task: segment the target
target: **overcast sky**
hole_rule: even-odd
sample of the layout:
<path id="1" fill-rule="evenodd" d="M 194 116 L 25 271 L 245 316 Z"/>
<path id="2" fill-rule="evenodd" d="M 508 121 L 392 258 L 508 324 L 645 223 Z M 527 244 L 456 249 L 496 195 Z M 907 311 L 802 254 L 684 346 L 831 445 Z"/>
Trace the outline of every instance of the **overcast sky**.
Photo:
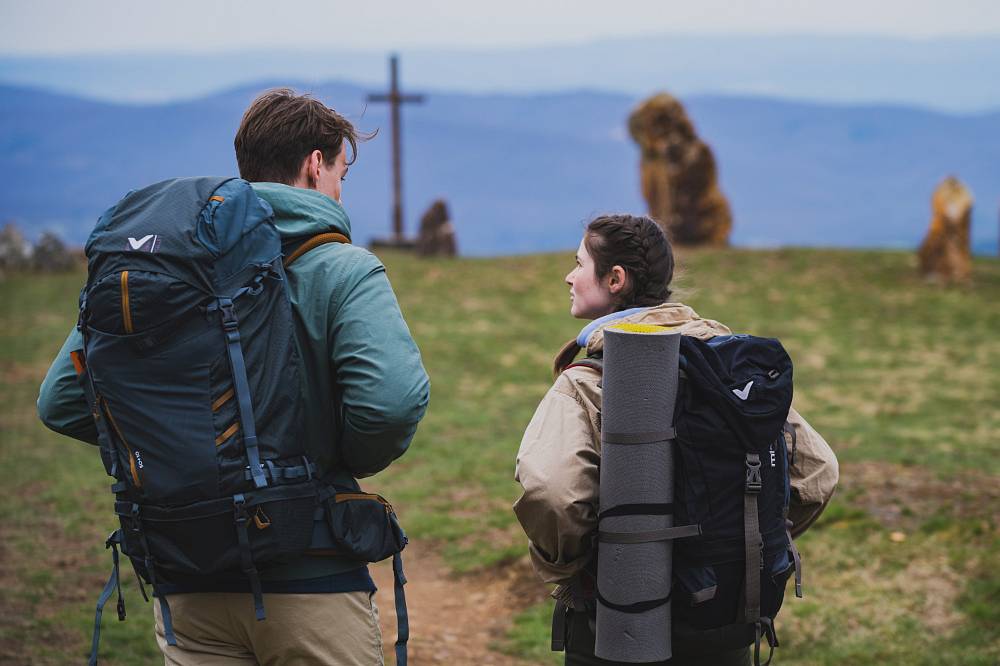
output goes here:
<path id="1" fill-rule="evenodd" d="M 271 48 L 339 48 L 380 50 L 418 47 L 453 48 L 486 48 L 586 41 L 607 37 L 663 33 L 873 33 L 890 36 L 919 37 L 966 35 L 1000 35 L 1000 0 L 713 0 L 503 0 L 366 1 L 314 0 L 303 2 L 268 0 L 215 1 L 211 0 L 0 0 L 0 52 L 28 54 L 139 51 L 217 51 Z"/>

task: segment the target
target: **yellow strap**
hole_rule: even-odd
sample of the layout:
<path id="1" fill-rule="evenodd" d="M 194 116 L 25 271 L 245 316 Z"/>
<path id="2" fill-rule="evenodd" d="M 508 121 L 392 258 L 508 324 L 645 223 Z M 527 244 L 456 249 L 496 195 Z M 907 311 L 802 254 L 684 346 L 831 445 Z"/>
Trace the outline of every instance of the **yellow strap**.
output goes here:
<path id="1" fill-rule="evenodd" d="M 86 367 L 82 351 L 71 351 L 70 356 L 75 370 L 78 375 L 82 374 L 85 370 Z"/>
<path id="2" fill-rule="evenodd" d="M 309 239 L 295 250 L 292 254 L 285 258 L 284 265 L 286 268 L 303 255 L 313 249 L 321 245 L 333 242 L 350 244 L 350 238 L 340 233 L 332 232 L 317 235 Z"/>
<path id="3" fill-rule="evenodd" d="M 126 270 L 121 272 L 121 306 L 124 325 L 126 333 L 133 334 L 133 325 L 130 310 L 128 283 L 128 271 Z"/>
<path id="4" fill-rule="evenodd" d="M 230 438 L 230 437 L 236 433 L 239 427 L 239 422 L 237 421 L 232 424 L 220 435 L 216 438 L 215 442 L 216 446 L 220 445 Z"/>
<path id="5" fill-rule="evenodd" d="M 130 472 L 136 487 L 141 488 L 142 484 L 141 480 L 138 474 L 135 456 L 110 410 L 109 406 L 106 400 L 101 399 L 104 410 L 111 424 L 127 451 L 129 459 Z"/>
<path id="6" fill-rule="evenodd" d="M 212 411 L 215 412 L 224 404 L 233 397 L 235 389 L 231 388 L 225 392 L 217 399 L 213 402 L 212 407 Z"/>
<path id="7" fill-rule="evenodd" d="M 338 503 L 346 501 L 366 500 L 379 502 L 385 507 L 387 512 L 392 512 L 393 510 L 391 504 L 384 498 L 380 495 L 369 493 L 357 492 L 359 493 L 337 493 L 335 496 L 335 502 Z"/>

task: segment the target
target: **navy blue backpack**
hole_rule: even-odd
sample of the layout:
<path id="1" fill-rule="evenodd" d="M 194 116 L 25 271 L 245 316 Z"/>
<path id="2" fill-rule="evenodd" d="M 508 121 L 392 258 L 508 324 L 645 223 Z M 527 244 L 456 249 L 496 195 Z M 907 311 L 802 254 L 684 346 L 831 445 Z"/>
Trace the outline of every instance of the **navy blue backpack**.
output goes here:
<path id="1" fill-rule="evenodd" d="M 172 586 L 196 587 L 199 580 L 241 580 L 250 584 L 257 620 L 265 619 L 259 572 L 314 549 L 371 562 L 393 556 L 400 627 L 396 661 L 405 664 L 406 617 L 400 552 L 407 542 L 389 505 L 380 497 L 323 482 L 304 450 L 295 330 L 283 264 L 282 244 L 270 208 L 244 180 L 229 178 L 171 179 L 130 193 L 102 215 L 87 243 L 88 279 L 80 298 L 79 327 L 85 346 L 72 357 L 98 430 L 101 456 L 107 473 L 114 478 L 115 510 L 121 524 L 105 544 L 112 550 L 114 569 L 98 603 L 91 658 L 96 663 L 102 607 L 117 588 L 119 620 L 125 617 L 118 572 L 118 550 L 130 558 L 145 598 L 144 582 L 150 584 L 161 606 L 167 643 L 176 644 L 165 590 Z M 348 239 L 329 233 L 301 245 L 293 258 L 321 243 Z"/>
<path id="2" fill-rule="evenodd" d="M 686 657 L 754 645 L 754 664 L 759 664 L 762 638 L 774 649 L 778 644 L 773 622 L 782 605 L 786 583 L 794 572 L 796 596 L 801 596 L 801 561 L 789 532 L 790 461 L 794 455 L 794 431 L 785 423 L 792 401 L 792 362 L 778 340 L 742 335 L 719 336 L 705 341 L 686 336 L 681 338 L 679 391 L 674 413 L 675 440 L 674 519 L 677 526 L 698 526 L 698 535 L 674 539 L 672 591 L 668 598 L 649 603 L 672 603 L 673 654 Z M 565 608 L 558 605 L 553 618 L 553 650 L 562 650 L 565 644 Z M 571 364 L 604 371 L 601 357 L 590 357 Z M 587 569 L 597 571 L 593 562 Z"/>

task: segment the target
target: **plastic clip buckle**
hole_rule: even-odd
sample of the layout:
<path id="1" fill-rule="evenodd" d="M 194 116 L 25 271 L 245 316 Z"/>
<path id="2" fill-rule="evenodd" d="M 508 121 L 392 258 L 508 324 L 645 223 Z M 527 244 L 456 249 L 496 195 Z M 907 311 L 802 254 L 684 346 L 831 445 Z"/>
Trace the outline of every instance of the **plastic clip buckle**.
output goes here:
<path id="1" fill-rule="evenodd" d="M 746 473 L 745 492 L 749 494 L 756 494 L 760 492 L 762 488 L 761 462 L 758 454 L 747 454 L 746 459 Z"/>
<path id="2" fill-rule="evenodd" d="M 222 317 L 223 327 L 225 330 L 230 331 L 238 328 L 238 321 L 235 310 L 235 307 L 232 301 L 228 299 L 219 303 L 219 308 Z"/>

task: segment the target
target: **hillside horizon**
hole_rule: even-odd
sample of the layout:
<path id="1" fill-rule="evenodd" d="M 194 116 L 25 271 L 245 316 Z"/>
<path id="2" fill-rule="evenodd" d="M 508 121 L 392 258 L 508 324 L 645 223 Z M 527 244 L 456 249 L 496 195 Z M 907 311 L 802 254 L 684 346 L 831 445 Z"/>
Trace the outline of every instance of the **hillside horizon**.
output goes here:
<path id="1" fill-rule="evenodd" d="M 910 38 L 871 34 L 691 34 L 665 33 L 551 44 L 475 48 L 419 46 L 399 49 L 404 86 L 449 92 L 530 94 L 535 92 L 592 89 L 636 96 L 664 86 L 683 96 L 713 94 L 753 95 L 849 104 L 890 103 L 956 112 L 1000 110 L 1000 35 L 977 35 Z M 210 95 L 218 90 L 274 77 L 318 83 L 336 79 L 358 81 L 367 86 L 384 87 L 386 80 L 386 52 L 382 50 L 265 48 L 252 51 L 80 53 L 42 55 L 0 53 L 0 83 L 40 85 L 62 92 L 112 101 L 170 102 Z"/>
<path id="2" fill-rule="evenodd" d="M 972 235 L 978 253 L 996 253 L 996 209 L 1000 199 L 1000 146 L 986 138 L 1000 135 L 1000 112 L 953 114 L 896 105 L 848 105 L 729 95 L 681 96 L 701 136 L 715 151 L 722 187 L 735 212 L 733 243 L 738 246 L 916 247 L 930 222 L 930 196 L 938 181 L 954 172 L 976 196 Z M 502 255 L 573 248 L 583 223 L 592 215 L 613 210 L 646 211 L 638 190 L 638 152 L 625 130 L 626 115 L 641 97 L 588 90 L 523 95 L 430 93 L 426 104 L 408 106 L 403 112 L 405 193 L 408 230 L 414 232 L 419 217 L 434 198 L 446 197 L 457 226 L 460 252 L 473 255 Z M 386 108 L 364 102 L 370 87 L 340 80 L 311 85 L 285 80 L 271 80 L 230 88 L 200 99 L 164 104 L 124 104 L 90 100 L 35 88 L 0 85 L 0 221 L 12 219 L 33 236 L 48 228 L 79 245 L 102 211 L 130 189 L 176 175 L 236 174 L 231 141 L 243 109 L 260 89 L 281 84 L 312 92 L 366 130 L 385 128 L 373 141 L 363 145 L 345 191 L 345 205 L 353 220 L 358 243 L 387 232 L 389 204 L 388 134 Z"/>

